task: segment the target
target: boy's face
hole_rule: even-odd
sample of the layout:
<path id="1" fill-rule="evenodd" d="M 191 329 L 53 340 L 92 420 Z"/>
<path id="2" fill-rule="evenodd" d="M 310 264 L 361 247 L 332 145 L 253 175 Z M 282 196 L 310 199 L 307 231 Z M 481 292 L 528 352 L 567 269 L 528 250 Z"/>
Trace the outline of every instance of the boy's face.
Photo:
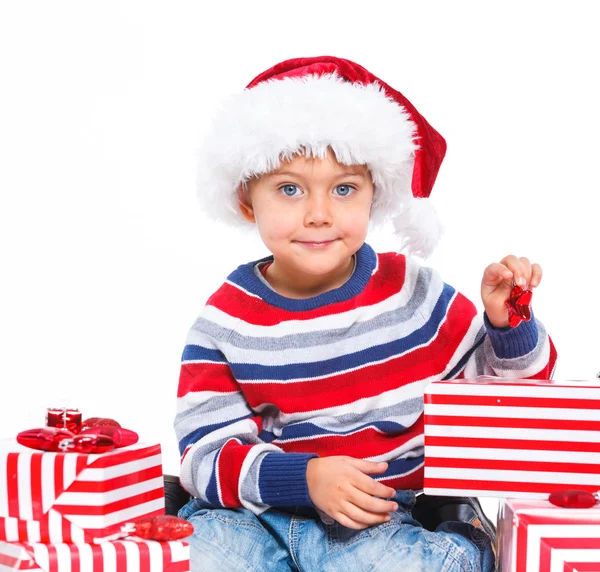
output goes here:
<path id="1" fill-rule="evenodd" d="M 302 155 L 282 164 L 278 170 L 248 182 L 248 190 L 240 195 L 240 208 L 246 219 L 257 224 L 261 239 L 274 256 L 274 262 L 268 273 L 290 294 L 296 286 L 299 293 L 316 289 L 324 291 L 339 286 L 348 278 L 352 255 L 361 247 L 367 235 L 373 192 L 372 179 L 366 166 L 350 166 L 339 164 L 331 152 L 323 159 L 308 159 Z"/>

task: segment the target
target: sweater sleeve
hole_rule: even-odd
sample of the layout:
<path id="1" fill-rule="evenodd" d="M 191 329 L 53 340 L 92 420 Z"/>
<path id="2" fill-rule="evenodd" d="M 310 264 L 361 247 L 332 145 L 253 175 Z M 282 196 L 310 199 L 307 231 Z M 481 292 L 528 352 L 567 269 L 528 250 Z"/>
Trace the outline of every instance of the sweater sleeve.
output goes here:
<path id="1" fill-rule="evenodd" d="M 504 329 L 493 327 L 485 314 L 474 317 L 471 331 L 479 330 L 476 341 L 467 353 L 464 367 L 457 377 L 462 378 L 472 378 L 482 375 L 488 375 L 506 378 L 528 379 L 551 379 L 556 365 L 557 353 L 553 343 L 541 321 L 532 315 L 532 319 L 528 322 L 523 321 L 517 327 Z"/>
<path id="2" fill-rule="evenodd" d="M 316 455 L 284 452 L 278 447 L 261 439 L 262 419 L 259 412 L 253 411 L 235 378 L 224 354 L 219 348 L 219 342 L 210 335 L 211 323 L 201 315 L 190 331 L 183 351 L 179 382 L 177 415 L 174 422 L 181 458 L 180 476 L 182 485 L 194 496 L 215 506 L 232 507 L 244 507 L 258 514 L 271 506 L 313 506 L 308 494 L 306 467 L 308 460 Z"/>
<path id="3" fill-rule="evenodd" d="M 482 319 L 485 336 L 467 363 L 464 372 L 464 377 L 474 377 L 478 375 L 493 375 L 506 378 L 535 379 L 552 379 L 557 359 L 557 353 L 553 343 L 541 321 L 532 315 L 532 319 L 528 322 L 522 322 L 514 328 L 500 329 L 493 326 L 484 314 Z"/>

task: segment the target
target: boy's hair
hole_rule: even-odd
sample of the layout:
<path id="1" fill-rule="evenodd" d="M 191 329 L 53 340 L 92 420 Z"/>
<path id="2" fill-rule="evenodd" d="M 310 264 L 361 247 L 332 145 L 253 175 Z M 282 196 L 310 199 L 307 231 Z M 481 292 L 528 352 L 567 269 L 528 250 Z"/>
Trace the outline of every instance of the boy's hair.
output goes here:
<path id="1" fill-rule="evenodd" d="M 289 160 L 299 154 L 322 159 L 331 149 L 339 163 L 366 165 L 372 175 L 375 191 L 372 212 L 373 223 L 391 219 L 401 239 L 400 247 L 416 254 L 427 255 L 433 250 L 442 230 L 428 199 L 446 150 L 445 142 L 405 97 L 359 65 L 344 59 L 324 56 L 289 60 L 276 65 L 255 78 L 244 91 L 228 100 L 214 122 L 201 154 L 198 182 L 198 195 L 206 210 L 213 218 L 236 224 L 247 224 L 239 211 L 239 190 L 249 179 L 276 170 L 283 160 Z"/>

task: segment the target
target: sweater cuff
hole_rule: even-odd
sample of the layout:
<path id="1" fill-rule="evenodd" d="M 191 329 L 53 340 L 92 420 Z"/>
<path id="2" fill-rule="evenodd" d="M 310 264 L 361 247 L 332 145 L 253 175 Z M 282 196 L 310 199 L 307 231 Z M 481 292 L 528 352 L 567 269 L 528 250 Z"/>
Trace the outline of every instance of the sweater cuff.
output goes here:
<path id="1" fill-rule="evenodd" d="M 538 340 L 538 330 L 536 321 L 532 313 L 531 320 L 527 322 L 523 321 L 517 326 L 513 328 L 497 328 L 492 325 L 484 312 L 484 322 L 486 330 L 496 357 L 500 359 L 511 359 L 521 357 L 529 353 L 536 347 Z"/>
<path id="2" fill-rule="evenodd" d="M 315 454 L 289 453 L 268 453 L 262 460 L 259 473 L 259 487 L 261 499 L 264 504 L 275 507 L 292 506 L 314 506 L 309 496 L 306 476 L 307 464 L 310 459 L 319 456 Z"/>

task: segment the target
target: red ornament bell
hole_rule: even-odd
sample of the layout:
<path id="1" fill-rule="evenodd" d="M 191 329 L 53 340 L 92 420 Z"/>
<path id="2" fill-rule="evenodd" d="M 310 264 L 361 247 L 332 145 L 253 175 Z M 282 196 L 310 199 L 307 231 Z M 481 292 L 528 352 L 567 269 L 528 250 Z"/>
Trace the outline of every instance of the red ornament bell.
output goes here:
<path id="1" fill-rule="evenodd" d="M 549 502 L 557 506 L 567 508 L 589 508 L 593 506 L 597 503 L 597 497 L 593 494 L 586 491 L 578 490 L 566 490 L 562 491 L 558 491 L 549 495 Z"/>
<path id="2" fill-rule="evenodd" d="M 531 310 L 532 290 L 525 290 L 516 284 L 512 289 L 509 297 L 505 304 L 509 313 L 509 323 L 510 327 L 515 327 L 521 323 L 521 321 L 531 321 Z"/>
<path id="3" fill-rule="evenodd" d="M 143 517 L 125 525 L 122 530 L 130 535 L 139 537 L 147 540 L 166 541 L 177 540 L 191 535 L 194 531 L 193 525 L 188 521 L 175 516 L 167 515 L 159 515 L 161 516 Z"/>
<path id="4" fill-rule="evenodd" d="M 46 426 L 53 427 L 58 427 L 65 428 L 74 433 L 77 433 L 80 429 L 82 421 L 82 413 L 77 409 L 72 409 L 64 407 L 62 408 L 47 408 L 46 415 Z"/>

